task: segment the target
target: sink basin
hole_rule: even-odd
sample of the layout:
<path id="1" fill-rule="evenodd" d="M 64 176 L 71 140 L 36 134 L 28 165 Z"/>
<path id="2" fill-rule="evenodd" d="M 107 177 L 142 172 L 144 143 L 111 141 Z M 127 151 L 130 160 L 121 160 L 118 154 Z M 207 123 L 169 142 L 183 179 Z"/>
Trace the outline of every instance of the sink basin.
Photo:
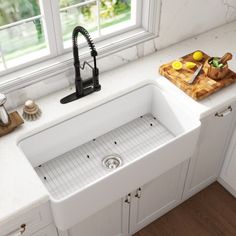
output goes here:
<path id="1" fill-rule="evenodd" d="M 192 116 L 190 112 L 169 95 L 163 91 L 155 84 L 148 84 L 116 98 L 40 132 L 19 140 L 18 146 L 32 165 L 49 192 L 55 223 L 60 230 L 66 230 L 115 201 L 123 197 L 131 191 L 154 179 L 187 159 L 193 154 L 199 135 L 200 122 Z"/>

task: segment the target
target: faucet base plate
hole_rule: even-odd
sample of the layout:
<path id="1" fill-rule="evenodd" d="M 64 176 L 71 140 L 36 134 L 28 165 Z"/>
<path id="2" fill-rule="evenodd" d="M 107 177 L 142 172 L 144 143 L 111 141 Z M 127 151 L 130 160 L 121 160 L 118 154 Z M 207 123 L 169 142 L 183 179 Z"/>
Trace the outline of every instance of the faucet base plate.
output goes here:
<path id="1" fill-rule="evenodd" d="M 71 94 L 61 99 L 60 102 L 61 104 L 65 104 L 73 101 L 79 99 L 79 98 L 76 93 L 72 93 L 74 94 Z"/>
<path id="2" fill-rule="evenodd" d="M 78 96 L 76 92 L 69 95 L 61 99 L 60 102 L 61 104 L 65 104 L 79 99 L 85 96 L 94 92 L 94 91 L 98 91 L 101 89 L 97 90 L 94 90 L 93 87 L 88 87 L 84 89 L 84 94 L 79 96 Z"/>

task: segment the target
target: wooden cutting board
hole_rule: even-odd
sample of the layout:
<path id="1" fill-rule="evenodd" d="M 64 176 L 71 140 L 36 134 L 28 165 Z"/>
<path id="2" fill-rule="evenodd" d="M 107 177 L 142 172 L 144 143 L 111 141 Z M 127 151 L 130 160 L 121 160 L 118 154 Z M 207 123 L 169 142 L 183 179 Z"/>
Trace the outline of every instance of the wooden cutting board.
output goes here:
<path id="1" fill-rule="evenodd" d="M 214 93 L 222 88 L 227 86 L 235 82 L 236 82 L 236 73 L 230 70 L 226 77 L 222 79 L 217 81 L 212 79 L 207 76 L 207 72 L 204 66 L 202 70 L 199 75 L 196 79 L 193 84 L 188 84 L 187 82 L 197 68 L 189 69 L 185 67 L 185 63 L 188 61 L 196 63 L 198 67 L 202 64 L 204 65 L 205 61 L 210 57 L 207 54 L 203 53 L 204 56 L 201 62 L 197 62 L 192 58 L 193 52 L 179 59 L 177 59 L 183 63 L 183 67 L 181 70 L 177 71 L 172 68 L 172 62 L 162 65 L 159 70 L 160 74 L 164 76 L 182 90 L 191 97 L 196 100 L 200 100 Z"/>

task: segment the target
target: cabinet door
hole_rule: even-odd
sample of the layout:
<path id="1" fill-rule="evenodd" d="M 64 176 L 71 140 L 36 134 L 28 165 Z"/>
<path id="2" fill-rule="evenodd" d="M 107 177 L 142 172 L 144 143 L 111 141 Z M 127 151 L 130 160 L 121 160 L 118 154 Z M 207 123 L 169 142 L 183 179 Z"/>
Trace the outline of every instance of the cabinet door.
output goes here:
<path id="1" fill-rule="evenodd" d="M 122 199 L 115 202 L 99 212 L 73 227 L 66 232 L 60 232 L 59 235 L 62 236 L 128 236 L 129 208 L 129 204 L 124 201 L 127 199 Z"/>
<path id="2" fill-rule="evenodd" d="M 187 178 L 185 191 L 184 196 L 185 200 L 190 197 L 210 184 L 216 180 L 220 172 L 224 159 L 225 155 L 232 132 L 232 128 L 233 118 L 235 115 L 235 104 L 232 106 L 227 106 L 223 108 L 216 113 L 210 115 L 202 119 L 202 123 L 198 146 L 194 155 L 191 159 L 189 170 Z"/>
<path id="3" fill-rule="evenodd" d="M 230 145 L 226 155 L 226 157 L 220 176 L 219 181 L 230 193 L 236 197 L 236 129 L 234 125 L 234 133 L 230 143 Z"/>
<path id="4" fill-rule="evenodd" d="M 185 161 L 185 162 L 181 164 L 170 170 L 156 179 L 145 185 L 141 187 L 141 193 L 139 190 L 133 193 L 133 197 L 131 201 L 130 224 L 130 231 L 131 235 L 133 234 L 170 210 L 180 203 L 182 195 L 189 161 Z"/>

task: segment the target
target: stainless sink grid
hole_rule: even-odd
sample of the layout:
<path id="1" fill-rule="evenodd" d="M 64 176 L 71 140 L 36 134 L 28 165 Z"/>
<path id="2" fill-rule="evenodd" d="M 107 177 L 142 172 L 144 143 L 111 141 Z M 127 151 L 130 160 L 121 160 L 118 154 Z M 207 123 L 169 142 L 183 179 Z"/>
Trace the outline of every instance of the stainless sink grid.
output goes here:
<path id="1" fill-rule="evenodd" d="M 138 158 L 144 155 L 151 150 L 167 142 L 175 137 L 168 129 L 158 122 L 158 119 L 154 117 L 150 114 L 146 114 L 124 125 L 105 134 L 82 145 L 47 162 L 35 168 L 37 173 L 54 199 L 60 199 L 78 190 L 82 189 L 88 185 L 94 183 L 105 176 L 109 175 Z M 122 158 L 122 165 L 113 170 L 104 169 L 103 162 L 104 158 L 115 153 Z"/>

